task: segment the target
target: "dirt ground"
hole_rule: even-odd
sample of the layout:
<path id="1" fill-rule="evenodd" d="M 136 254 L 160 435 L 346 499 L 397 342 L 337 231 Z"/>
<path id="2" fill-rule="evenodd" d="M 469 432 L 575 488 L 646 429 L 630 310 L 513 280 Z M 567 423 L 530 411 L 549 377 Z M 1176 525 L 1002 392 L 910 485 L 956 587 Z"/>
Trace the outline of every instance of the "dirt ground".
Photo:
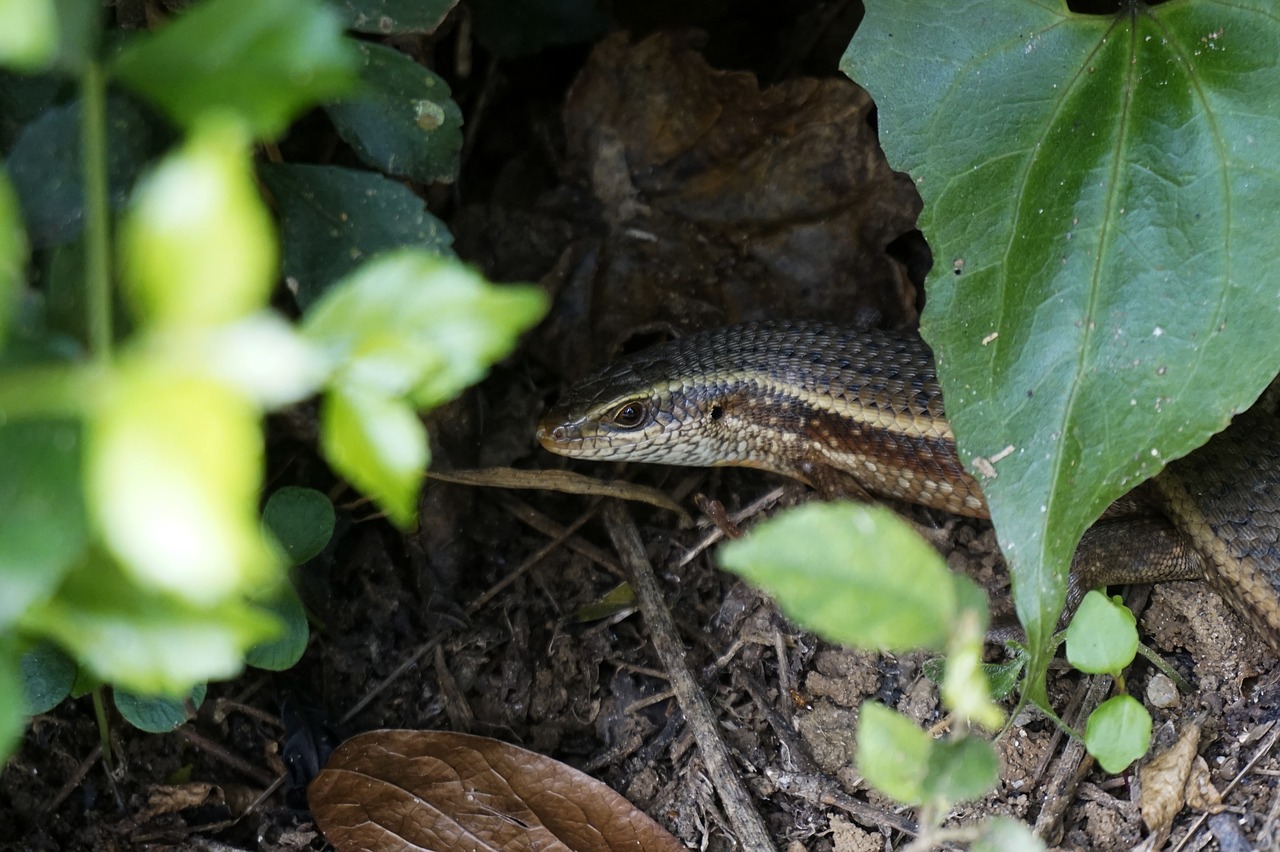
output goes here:
<path id="1" fill-rule="evenodd" d="M 532 438 L 537 417 L 575 377 L 614 354 L 674 333 L 757 317 L 838 317 L 890 327 L 911 327 L 918 315 L 929 250 L 913 227 L 920 205 L 909 177 L 890 171 L 877 145 L 871 99 L 834 69 L 860 14 L 856 4 L 805 3 L 783 14 L 752 5 L 750 15 L 630 22 L 633 33 L 485 67 L 452 82 L 471 129 L 462 179 L 451 193 L 426 193 L 456 234 L 458 253 L 498 280 L 540 281 L 555 300 L 548 320 L 478 388 L 430 418 L 434 469 L 561 468 L 656 486 L 697 515 L 694 494 L 718 499 L 731 514 L 754 505 L 744 525 L 811 494 L 761 472 L 572 464 L 541 451 Z M 314 411 L 304 406 L 271 422 L 271 483 L 311 485 L 336 496 L 340 522 L 332 544 L 295 577 L 313 617 L 313 640 L 301 664 L 281 676 L 253 671 L 230 683 L 214 684 L 196 719 L 170 735 L 145 735 L 111 718 L 111 769 L 102 760 L 93 708 L 86 696 L 37 719 L 0 779 L 0 849 L 324 849 L 300 788 L 333 744 L 352 733 L 379 728 L 446 729 L 500 738 L 561 760 L 604 780 L 694 849 L 735 849 L 721 802 L 639 613 L 626 607 L 589 620 L 578 615 L 627 577 L 601 521 L 601 499 L 554 492 L 427 483 L 417 532 L 399 534 L 320 463 L 314 448 Z M 923 657 L 848 652 L 797 630 L 763 597 L 716 567 L 707 523 L 683 530 L 672 513 L 629 503 L 693 670 L 719 720 L 719 730 L 779 850 L 884 850 L 906 845 L 912 814 L 867 788 L 852 766 L 858 704 L 871 696 L 931 727 L 943 718 L 935 685 L 922 674 Z M 1199 584 L 1179 583 L 1136 593 L 1142 636 L 1198 689 L 1180 696 L 1142 660 L 1127 681 L 1156 718 L 1155 752 L 1197 729 L 1198 777 L 1208 803 L 1220 792 L 1224 811 L 1206 820 L 1193 805 L 1177 812 L 1168 849 L 1276 848 L 1280 673 L 1275 658 L 1218 597 Z M 1000 741 L 1001 783 L 988 797 L 955 810 L 952 825 L 1002 813 L 1039 826 L 1052 845 L 1066 849 L 1161 848 L 1138 814 L 1136 775 L 1108 776 L 1043 717 L 1026 712 Z M 1008 613 L 1008 581 L 989 525 L 918 512 L 913 518 L 935 530 L 950 564 L 988 588 L 996 613 Z M 1109 684 L 1058 668 L 1050 676 L 1050 698 L 1068 721 L 1078 725 Z"/>

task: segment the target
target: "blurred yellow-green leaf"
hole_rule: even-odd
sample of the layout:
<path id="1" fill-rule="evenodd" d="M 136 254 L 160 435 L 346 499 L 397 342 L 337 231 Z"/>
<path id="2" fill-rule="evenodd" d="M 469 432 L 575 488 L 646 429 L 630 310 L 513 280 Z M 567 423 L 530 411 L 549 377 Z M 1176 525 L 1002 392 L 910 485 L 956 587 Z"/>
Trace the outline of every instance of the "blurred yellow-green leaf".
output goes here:
<path id="1" fill-rule="evenodd" d="M 157 31 L 132 40 L 118 55 L 110 69 L 117 78 L 164 110 L 175 122 L 191 131 L 212 112 L 231 113 L 246 125 L 254 137 L 271 139 L 281 135 L 292 119 L 318 101 L 337 97 L 356 83 L 354 43 L 342 36 L 339 18 L 319 0 L 203 0 Z"/>
<path id="2" fill-rule="evenodd" d="M 407 403 L 360 388 L 343 386 L 334 388 L 326 395 L 322 405 L 322 451 L 334 468 L 377 502 L 398 526 L 409 527 L 416 517 L 417 496 L 429 457 L 426 431 L 413 409 Z"/>
<path id="3" fill-rule="evenodd" d="M 253 181 L 248 137 L 240 125 L 225 120 L 202 123 L 182 145 L 141 181 L 122 231 L 124 288 L 138 314 L 151 324 L 174 327 L 209 325 L 230 321 L 255 311 L 264 305 L 276 278 L 277 250 L 273 223 Z"/>
<path id="4" fill-rule="evenodd" d="M 103 539 L 129 573 L 148 586 L 166 590 L 193 603 L 210 605 L 244 590 L 270 585 L 279 575 L 276 557 L 264 538 L 256 512 L 264 458 L 258 411 L 248 400 L 217 382 L 144 363 L 124 365 L 113 379 L 111 391 L 89 426 L 86 469 L 89 510 Z"/>
<path id="5" fill-rule="evenodd" d="M 0 0 L 0 65 L 26 72 L 32 72 L 45 66 L 53 57 L 57 49 L 57 16 L 52 0 Z"/>
<path id="6" fill-rule="evenodd" d="M 243 669 L 245 651 L 253 645 L 277 636 L 281 627 L 275 618 L 242 599 L 231 599 L 210 607 L 199 607 L 137 583 L 108 558 L 99 555 L 71 573 L 56 597 L 26 612 L 21 625 L 29 632 L 52 636 L 100 681 L 112 683 L 142 694 L 179 696 L 201 681 L 234 677 Z"/>

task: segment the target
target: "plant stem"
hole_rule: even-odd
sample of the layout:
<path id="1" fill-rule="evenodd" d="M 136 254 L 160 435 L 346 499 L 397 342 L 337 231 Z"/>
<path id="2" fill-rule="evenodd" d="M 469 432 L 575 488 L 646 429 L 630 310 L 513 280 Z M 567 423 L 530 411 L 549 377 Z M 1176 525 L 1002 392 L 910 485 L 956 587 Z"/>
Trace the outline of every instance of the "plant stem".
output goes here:
<path id="1" fill-rule="evenodd" d="M 103 365 L 111 356 L 112 340 L 112 311 L 109 238 L 110 220 L 106 158 L 106 78 L 101 65 L 94 59 L 85 64 L 81 80 L 81 114 L 80 137 L 85 213 L 85 267 L 86 309 L 88 313 L 89 347 L 93 360 Z"/>
<path id="2" fill-rule="evenodd" d="M 101 743 L 103 761 L 110 775 L 114 767 L 114 760 L 112 755 L 108 723 L 103 697 L 103 687 L 99 686 L 92 691 L 91 695 Z"/>

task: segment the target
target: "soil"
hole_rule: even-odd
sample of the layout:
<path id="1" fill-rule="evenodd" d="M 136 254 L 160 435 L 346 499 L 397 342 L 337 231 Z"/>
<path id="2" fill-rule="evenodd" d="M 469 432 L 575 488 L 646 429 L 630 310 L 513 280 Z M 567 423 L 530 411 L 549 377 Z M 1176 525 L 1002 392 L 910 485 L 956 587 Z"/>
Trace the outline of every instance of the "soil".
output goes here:
<path id="1" fill-rule="evenodd" d="M 456 234 L 458 252 L 497 280 L 539 281 L 555 301 L 550 316 L 482 385 L 428 418 L 437 470 L 486 467 L 563 468 L 656 486 L 694 510 L 693 494 L 712 496 L 732 513 L 781 485 L 779 495 L 745 525 L 812 494 L 761 472 L 572 464 L 541 451 L 532 438 L 537 417 L 571 380 L 617 351 L 669 334 L 750 318 L 847 316 L 898 329 L 915 324 L 929 251 L 913 228 L 919 205 L 909 178 L 890 171 L 877 145 L 871 98 L 836 72 L 836 61 L 860 15 L 857 5 L 811 2 L 782 14 L 750 3 L 730 17 L 695 2 L 655 20 L 623 20 L 633 32 L 456 73 L 457 28 L 429 43 L 475 130 L 454 193 L 426 193 Z M 314 450 L 314 411 L 304 406 L 271 421 L 271 482 L 314 486 L 336 496 L 340 521 L 331 545 L 295 577 L 312 616 L 312 644 L 296 669 L 279 675 L 254 671 L 211 688 L 196 718 L 172 734 L 147 736 L 109 714 L 110 762 L 104 761 L 91 698 L 82 696 L 35 720 L 0 779 L 0 849 L 324 849 L 302 787 L 345 735 L 381 728 L 442 729 L 492 736 L 564 761 L 605 781 L 694 849 L 735 849 L 726 815 L 638 612 L 625 606 L 586 620 L 578 615 L 625 579 L 592 497 L 428 482 L 417 531 L 400 534 L 328 471 Z M 736 762 L 778 849 L 854 851 L 903 847 L 911 814 L 867 787 L 853 767 L 858 705 L 872 697 L 931 727 L 945 717 L 921 654 L 894 656 L 844 650 L 797 629 L 766 598 L 716 567 L 713 547 L 694 554 L 708 526 L 682 530 L 672 513 L 631 504 L 679 634 Z M 1219 791 L 1226 812 L 1206 822 L 1194 806 L 1177 809 L 1168 836 L 1192 849 L 1274 847 L 1280 674 L 1276 659 L 1221 599 L 1198 583 L 1174 583 L 1155 589 L 1140 617 L 1142 636 L 1197 688 L 1180 695 L 1145 661 L 1134 665 L 1126 683 L 1155 716 L 1155 753 L 1194 728 L 1200 739 L 1186 757 L 1208 800 Z M 994 793 L 955 809 L 949 825 L 1001 814 L 1042 826 L 1049 843 L 1064 849 L 1162 848 L 1139 814 L 1137 774 L 1111 776 L 1095 766 L 1045 717 L 1026 711 L 998 741 L 1002 779 Z M 1008 582 L 990 525 L 916 512 L 911 517 L 932 530 L 950 565 L 986 587 L 997 614 L 1008 613 Z M 1068 722 L 1079 725 L 1093 681 L 1063 667 L 1050 672 L 1050 699 Z"/>

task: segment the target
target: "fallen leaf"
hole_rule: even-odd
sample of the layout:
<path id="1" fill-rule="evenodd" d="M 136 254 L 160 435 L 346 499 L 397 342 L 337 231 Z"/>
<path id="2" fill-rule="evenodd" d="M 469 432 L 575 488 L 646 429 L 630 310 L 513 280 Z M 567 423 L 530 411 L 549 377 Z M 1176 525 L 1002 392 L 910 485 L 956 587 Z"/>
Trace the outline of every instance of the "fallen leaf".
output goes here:
<path id="1" fill-rule="evenodd" d="M 338 850 L 410 848 L 443 852 L 497 850 L 645 850 L 651 852 L 685 850 L 672 835 L 608 786 L 558 761 L 491 738 L 437 731 L 381 730 L 358 735 L 343 743 L 308 788 L 308 800 L 318 827 Z"/>
<path id="2" fill-rule="evenodd" d="M 1186 803 L 1185 793 L 1193 762 L 1196 756 L 1201 730 L 1199 721 L 1190 723 L 1172 746 L 1149 761 L 1138 770 L 1141 787 L 1140 807 L 1144 823 L 1152 832 L 1162 835 L 1168 831 L 1174 818 Z"/>

